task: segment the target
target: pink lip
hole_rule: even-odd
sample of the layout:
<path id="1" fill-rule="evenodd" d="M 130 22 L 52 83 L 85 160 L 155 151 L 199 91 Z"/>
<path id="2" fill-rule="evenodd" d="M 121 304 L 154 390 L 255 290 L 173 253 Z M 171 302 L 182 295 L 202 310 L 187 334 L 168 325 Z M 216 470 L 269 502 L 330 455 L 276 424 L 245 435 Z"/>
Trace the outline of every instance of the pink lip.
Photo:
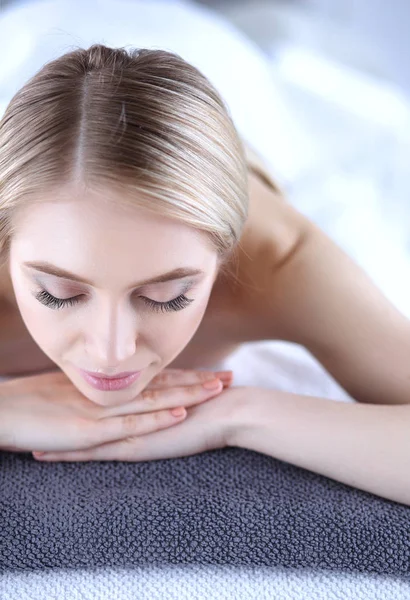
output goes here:
<path id="1" fill-rule="evenodd" d="M 86 373 L 96 378 L 111 379 L 119 379 L 135 373 L 139 371 L 122 372 L 111 376 L 109 375 L 101 374 L 96 372 L 84 371 Z"/>
<path id="2" fill-rule="evenodd" d="M 86 371 L 79 369 L 80 373 L 89 384 L 96 389 L 104 391 L 114 391 L 127 388 L 138 379 L 142 371 L 129 372 L 121 373 L 114 377 L 105 377 Z"/>

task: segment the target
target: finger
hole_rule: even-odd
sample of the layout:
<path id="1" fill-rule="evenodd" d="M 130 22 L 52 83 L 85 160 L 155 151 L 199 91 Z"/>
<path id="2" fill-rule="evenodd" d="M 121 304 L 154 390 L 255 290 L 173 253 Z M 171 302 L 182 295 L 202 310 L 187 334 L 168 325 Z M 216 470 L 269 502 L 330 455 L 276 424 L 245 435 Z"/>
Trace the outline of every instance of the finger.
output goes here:
<path id="1" fill-rule="evenodd" d="M 139 436 L 172 426 L 184 420 L 187 413 L 183 406 L 174 407 L 170 409 L 164 410 L 155 409 L 155 412 L 144 414 L 133 413 L 103 418 L 104 419 L 86 421 L 81 437 L 83 449 L 109 442 L 121 440 L 133 436 Z M 176 408 L 180 409 L 180 414 L 176 415 L 172 413 Z"/>
<path id="2" fill-rule="evenodd" d="M 155 411 L 170 409 L 181 406 L 189 407 L 209 399 L 222 391 L 223 387 L 219 378 L 199 384 L 188 386 L 152 389 L 146 388 L 131 401 L 122 405 L 106 407 L 102 413 L 105 417 L 132 414 L 137 414 L 141 415 Z M 203 386 L 208 386 L 214 381 L 216 386 L 211 389 Z"/>
<path id="3" fill-rule="evenodd" d="M 103 444 L 82 450 L 58 452 L 32 452 L 35 459 L 41 461 L 91 461 L 106 460 L 129 461 L 135 462 L 140 461 L 163 459 L 184 456 L 192 454 L 192 442 L 189 435 L 184 436 L 182 443 L 175 443 L 175 436 L 180 437 L 180 433 L 172 428 L 168 428 L 139 437 L 130 437 L 126 439 Z M 179 424 L 183 427 L 184 423 Z"/>
<path id="4" fill-rule="evenodd" d="M 233 376 L 232 371 L 218 371 L 192 370 L 186 370 L 167 369 L 157 374 L 149 383 L 146 387 L 152 389 L 185 385 L 190 385 L 214 379 L 216 377 L 220 379 L 225 384 L 232 382 Z"/>
<path id="5" fill-rule="evenodd" d="M 220 378 L 223 384 L 223 388 L 227 388 L 231 386 L 233 382 L 233 372 L 231 371 L 225 371 L 225 376 L 224 374 L 223 379 L 216 371 L 216 377 Z"/>
<path id="6" fill-rule="evenodd" d="M 145 389 L 155 389 L 173 387 L 187 385 L 191 385 L 213 379 L 216 377 L 221 379 L 222 383 L 227 385 L 231 383 L 233 378 L 233 371 L 215 371 L 179 369 L 164 369 L 153 378 L 146 387 Z"/>
<path id="7" fill-rule="evenodd" d="M 128 439 L 116 441 L 99 445 L 82 450 L 58 452 L 32 452 L 33 457 L 39 461 L 51 462 L 70 461 L 80 462 L 89 461 L 107 461 L 111 460 L 122 461 L 130 461 L 135 462 L 154 459 L 155 457 L 150 445 L 142 438 L 133 437 Z M 167 458 L 169 452 L 163 450 L 161 455 L 157 458 Z M 158 443 L 155 449 L 157 454 L 159 453 Z"/>
<path id="8" fill-rule="evenodd" d="M 69 461 L 81 462 L 86 461 L 113 460 L 126 460 L 124 449 L 126 442 L 121 440 L 82 450 L 63 452 L 45 452 L 47 453 L 32 452 L 33 456 L 36 460 L 49 462 L 62 461 L 62 462 Z"/>

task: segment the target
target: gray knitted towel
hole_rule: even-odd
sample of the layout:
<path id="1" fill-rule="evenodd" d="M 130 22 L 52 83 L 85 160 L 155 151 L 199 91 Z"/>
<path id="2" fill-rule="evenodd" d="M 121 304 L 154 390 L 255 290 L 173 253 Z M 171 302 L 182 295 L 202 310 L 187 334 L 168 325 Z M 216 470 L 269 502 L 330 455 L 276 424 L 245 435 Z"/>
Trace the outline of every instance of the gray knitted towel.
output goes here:
<path id="1" fill-rule="evenodd" d="M 306 567 L 353 572 L 410 575 L 410 507 L 384 499 L 254 451 L 233 447 L 228 447 L 187 457 L 143 462 L 37 462 L 27 453 L 0 452 L 0 571 L 113 566 L 129 567 L 151 564 L 196 564 Z"/>

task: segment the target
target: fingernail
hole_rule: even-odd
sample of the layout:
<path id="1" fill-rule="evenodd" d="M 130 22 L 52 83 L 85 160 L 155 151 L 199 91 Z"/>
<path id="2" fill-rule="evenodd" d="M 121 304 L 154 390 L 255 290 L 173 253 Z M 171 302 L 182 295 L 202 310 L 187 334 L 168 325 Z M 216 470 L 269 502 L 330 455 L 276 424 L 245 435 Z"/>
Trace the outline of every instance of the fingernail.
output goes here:
<path id="1" fill-rule="evenodd" d="M 46 457 L 46 453 L 44 452 L 34 452 L 32 453 L 35 458 L 44 458 Z"/>
<path id="2" fill-rule="evenodd" d="M 185 413 L 185 408 L 181 407 L 179 407 L 171 410 L 171 414 L 175 417 L 182 417 Z"/>
<path id="3" fill-rule="evenodd" d="M 229 380 L 233 378 L 233 373 L 230 371 L 227 371 L 223 372 L 217 372 L 215 373 L 215 377 L 217 377 L 223 380 Z"/>
<path id="4" fill-rule="evenodd" d="M 214 380 L 207 381 L 203 383 L 203 387 L 208 390 L 212 390 L 216 389 L 221 386 L 222 381 L 221 383 L 220 379 L 212 379 Z"/>

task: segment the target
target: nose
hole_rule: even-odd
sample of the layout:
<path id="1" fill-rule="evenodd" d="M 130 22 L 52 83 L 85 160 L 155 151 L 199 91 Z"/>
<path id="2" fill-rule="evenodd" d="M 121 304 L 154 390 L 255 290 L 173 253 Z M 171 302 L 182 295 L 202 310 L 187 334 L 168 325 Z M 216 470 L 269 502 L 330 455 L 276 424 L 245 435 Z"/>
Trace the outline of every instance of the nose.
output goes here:
<path id="1" fill-rule="evenodd" d="M 136 339 L 138 335 L 135 314 L 125 308 L 113 303 L 107 302 L 106 306 L 101 308 L 94 313 L 92 321 L 89 323 L 87 341 L 87 352 L 95 369 L 115 369 L 123 367 L 129 367 L 132 365 L 126 365 L 127 360 L 131 358 L 135 353 L 136 347 Z"/>

